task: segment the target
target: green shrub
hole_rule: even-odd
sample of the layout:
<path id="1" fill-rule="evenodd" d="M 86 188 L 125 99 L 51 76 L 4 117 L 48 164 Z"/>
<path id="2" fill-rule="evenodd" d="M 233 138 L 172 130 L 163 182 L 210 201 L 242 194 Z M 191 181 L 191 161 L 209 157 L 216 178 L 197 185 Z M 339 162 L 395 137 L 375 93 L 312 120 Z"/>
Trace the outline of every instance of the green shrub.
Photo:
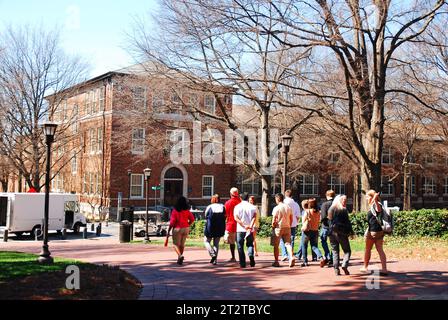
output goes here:
<path id="1" fill-rule="evenodd" d="M 270 217 L 260 217 L 260 229 L 257 233 L 257 236 L 262 237 L 270 237 L 272 228 L 271 226 L 272 222 L 272 216 L 268 216 Z"/>
<path id="2" fill-rule="evenodd" d="M 422 210 L 393 212 L 394 220 L 394 230 L 393 235 L 405 237 L 408 236 L 414 236 L 447 237 L 448 231 L 448 210 L 442 209 L 420 209 Z M 350 218 L 354 231 L 357 235 L 362 236 L 367 228 L 367 215 L 365 212 L 363 212 L 350 214 Z"/>
<path id="3" fill-rule="evenodd" d="M 202 237 L 204 236 L 204 232 L 206 221 L 207 220 L 195 220 L 193 224 L 190 227 L 190 236 L 198 237 Z"/>

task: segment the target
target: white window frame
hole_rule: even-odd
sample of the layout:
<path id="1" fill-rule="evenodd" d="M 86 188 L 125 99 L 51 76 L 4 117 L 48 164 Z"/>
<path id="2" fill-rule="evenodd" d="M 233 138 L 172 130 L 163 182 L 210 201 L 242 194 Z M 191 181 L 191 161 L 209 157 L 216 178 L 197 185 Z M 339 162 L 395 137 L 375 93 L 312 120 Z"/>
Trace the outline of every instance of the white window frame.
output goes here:
<path id="1" fill-rule="evenodd" d="M 90 91 L 91 109 L 91 114 L 94 114 L 98 112 L 97 107 L 97 89 L 95 89 Z"/>
<path id="2" fill-rule="evenodd" d="M 334 190 L 336 194 L 345 194 L 345 183 L 342 181 L 341 176 L 333 174 L 330 175 L 330 180 L 328 185 L 329 189 Z"/>
<path id="3" fill-rule="evenodd" d="M 182 102 L 182 93 L 179 93 L 175 92 L 171 94 L 170 99 L 171 104 L 170 113 L 175 114 L 182 114 L 183 107 Z M 177 106 L 174 104 L 178 104 Z"/>
<path id="4" fill-rule="evenodd" d="M 381 184 L 382 184 L 385 191 L 381 190 L 383 191 L 383 195 L 388 196 L 393 196 L 395 191 L 395 187 L 393 182 L 389 182 L 390 178 L 390 176 L 386 175 L 382 176 L 381 177 Z"/>
<path id="5" fill-rule="evenodd" d="M 209 199 L 213 196 L 214 192 L 214 176 L 212 175 L 203 175 L 202 178 L 202 198 Z M 211 188 L 210 196 L 206 195 L 204 195 L 204 189 L 206 188 Z M 205 179 L 207 178 L 211 178 L 211 185 L 205 185 Z"/>
<path id="6" fill-rule="evenodd" d="M 97 146 L 96 141 L 96 132 L 95 128 L 90 128 L 89 131 L 89 150 L 90 154 L 94 154 L 97 150 L 96 149 Z"/>
<path id="7" fill-rule="evenodd" d="M 105 109 L 105 91 L 106 87 L 104 86 L 98 89 L 98 107 L 99 111 L 104 111 Z"/>
<path id="8" fill-rule="evenodd" d="M 436 195 L 437 193 L 437 183 L 435 177 L 431 176 L 424 176 L 423 179 L 423 195 Z M 427 192 L 425 191 L 429 188 L 431 188 L 433 192 Z M 429 184 L 429 182 L 430 180 L 431 184 Z"/>
<path id="9" fill-rule="evenodd" d="M 303 196 L 303 195 L 310 196 L 317 196 L 319 191 L 319 180 L 317 174 L 304 174 L 306 175 L 301 174 L 299 180 L 299 185 L 300 195 Z M 312 190 L 312 193 L 307 193 L 305 192 L 306 188 L 306 186 L 311 186 Z M 310 185 L 310 183 L 306 183 L 306 178 L 312 178 L 312 181 Z"/>
<path id="10" fill-rule="evenodd" d="M 430 166 L 434 165 L 434 154 L 432 153 L 425 153 L 424 156 L 424 164 Z"/>
<path id="11" fill-rule="evenodd" d="M 146 132 L 145 128 L 134 128 L 132 131 L 132 135 L 131 140 L 132 138 L 131 145 L 131 153 L 135 155 L 143 155 L 145 152 L 146 136 Z M 143 134 L 143 137 L 135 138 L 134 136 L 134 132 L 135 134 L 136 130 L 142 130 Z M 142 150 L 139 149 L 139 150 L 136 149 L 137 145 L 136 142 L 140 142 L 142 147 L 141 148 Z"/>
<path id="12" fill-rule="evenodd" d="M 416 194 L 416 178 L 413 174 L 411 177 L 410 175 L 410 184 L 411 195 L 415 196 Z M 404 194 L 404 177 L 402 177 L 401 192 L 402 197 Z"/>
<path id="13" fill-rule="evenodd" d="M 165 94 L 164 92 L 160 92 L 158 93 L 153 93 L 152 96 L 152 101 L 151 105 L 154 113 L 165 113 Z"/>
<path id="14" fill-rule="evenodd" d="M 383 148 L 381 162 L 383 164 L 392 164 L 393 162 L 393 151 L 391 147 L 389 146 Z M 387 160 L 387 161 L 384 160 L 388 159 Z"/>
<path id="15" fill-rule="evenodd" d="M 214 95 L 210 94 L 206 94 L 204 97 L 204 111 L 214 115 L 216 111 L 216 99 Z M 211 106 L 207 105 L 207 98 L 210 97 L 213 99 L 213 105 Z M 211 107 L 212 109 L 211 111 L 207 108 Z"/>
<path id="16" fill-rule="evenodd" d="M 97 128 L 96 137 L 96 144 L 97 144 L 96 148 L 96 152 L 100 154 L 102 153 L 103 145 L 103 139 L 104 131 L 102 127 L 98 127 L 100 128 Z"/>
<path id="17" fill-rule="evenodd" d="M 134 88 L 133 92 L 133 96 L 134 108 L 138 109 L 139 110 L 141 106 L 143 108 L 140 110 L 146 110 L 147 108 L 147 88 L 142 86 L 138 86 Z M 142 95 L 141 97 L 139 96 L 137 96 L 137 91 L 140 91 Z"/>
<path id="18" fill-rule="evenodd" d="M 191 93 L 189 96 L 189 106 L 191 110 L 191 111 L 199 109 L 200 104 L 199 103 L 199 95 L 196 93 Z"/>
<path id="19" fill-rule="evenodd" d="M 446 176 L 444 180 L 443 190 L 443 194 L 445 195 L 448 195 L 448 176 Z"/>
<path id="20" fill-rule="evenodd" d="M 238 174 L 238 186 L 241 192 L 247 192 L 251 195 L 255 195 L 259 196 L 260 195 L 260 191 L 259 182 L 257 178 L 252 175 L 247 176 L 249 175 L 240 174 L 239 176 Z M 245 190 L 249 189 L 250 189 L 249 192 Z"/>
<path id="21" fill-rule="evenodd" d="M 142 199 L 144 196 L 144 175 L 142 174 L 131 174 L 130 188 L 129 193 L 130 191 L 130 199 Z M 133 189 L 133 187 L 139 187 L 140 189 L 140 194 L 138 195 L 133 195 L 132 191 Z M 140 184 L 135 184 L 133 183 L 134 181 L 133 177 L 139 177 L 140 179 Z"/>
<path id="22" fill-rule="evenodd" d="M 75 151 L 73 154 L 73 156 L 71 160 L 71 169 L 72 175 L 76 175 L 78 170 L 78 164 L 77 155 Z"/>
<path id="23" fill-rule="evenodd" d="M 340 159 L 341 155 L 341 153 L 339 152 L 331 152 L 330 155 L 330 160 L 329 158 L 330 163 L 338 163 Z"/>

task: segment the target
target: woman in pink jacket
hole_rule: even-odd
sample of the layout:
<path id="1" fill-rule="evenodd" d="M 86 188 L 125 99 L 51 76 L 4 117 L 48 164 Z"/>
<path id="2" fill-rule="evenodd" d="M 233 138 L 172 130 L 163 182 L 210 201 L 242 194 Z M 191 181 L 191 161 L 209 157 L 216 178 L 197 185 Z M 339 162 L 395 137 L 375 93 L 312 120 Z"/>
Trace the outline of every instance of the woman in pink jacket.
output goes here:
<path id="1" fill-rule="evenodd" d="M 193 215 L 190 210 L 187 199 L 182 196 L 177 201 L 171 214 L 170 223 L 169 229 L 167 233 L 167 241 L 171 230 L 173 229 L 172 235 L 174 248 L 178 256 L 177 264 L 182 265 L 184 258 L 183 254 L 186 240 L 190 230 L 190 226 L 195 220 Z"/>

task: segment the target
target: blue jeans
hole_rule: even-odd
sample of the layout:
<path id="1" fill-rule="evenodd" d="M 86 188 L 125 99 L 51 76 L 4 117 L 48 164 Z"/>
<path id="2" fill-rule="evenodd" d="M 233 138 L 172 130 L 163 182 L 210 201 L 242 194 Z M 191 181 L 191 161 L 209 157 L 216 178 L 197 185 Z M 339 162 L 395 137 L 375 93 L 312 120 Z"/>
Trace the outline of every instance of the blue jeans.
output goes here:
<path id="1" fill-rule="evenodd" d="M 292 252 L 294 252 L 294 244 L 296 232 L 296 227 L 291 227 L 291 240 L 290 245 L 291 243 Z M 281 253 L 282 257 L 288 257 L 288 255 L 283 239 L 281 239 L 280 242 Z"/>
<path id="2" fill-rule="evenodd" d="M 324 227 L 322 227 L 320 233 L 320 238 L 322 247 L 324 251 L 324 255 L 327 260 L 332 261 L 332 253 L 328 246 L 327 239 L 329 240 L 329 229 Z"/>
<path id="3" fill-rule="evenodd" d="M 237 232 L 237 246 L 239 258 L 239 262 L 241 267 L 246 267 L 246 259 L 244 249 L 244 244 L 246 241 L 246 245 L 248 249 L 248 255 L 251 261 L 252 260 L 254 259 L 253 233 L 251 233 L 245 240 L 246 234 L 246 232 Z"/>
<path id="4" fill-rule="evenodd" d="M 308 262 L 307 257 L 307 250 L 308 240 L 311 244 L 312 251 L 316 254 L 316 255 L 319 260 L 323 257 L 319 249 L 318 248 L 318 237 L 319 233 L 316 229 L 315 231 L 310 231 L 302 232 L 302 238 L 304 238 L 304 240 L 302 246 L 302 253 L 304 262 L 306 263 Z"/>
<path id="5" fill-rule="evenodd" d="M 296 254 L 295 255 L 298 260 L 302 259 L 302 247 L 305 246 L 305 250 L 308 250 L 308 241 L 305 245 L 305 239 L 306 237 L 302 231 L 301 233 L 301 238 L 299 248 Z M 317 259 L 316 255 L 314 251 L 312 251 L 312 255 L 313 259 Z"/>

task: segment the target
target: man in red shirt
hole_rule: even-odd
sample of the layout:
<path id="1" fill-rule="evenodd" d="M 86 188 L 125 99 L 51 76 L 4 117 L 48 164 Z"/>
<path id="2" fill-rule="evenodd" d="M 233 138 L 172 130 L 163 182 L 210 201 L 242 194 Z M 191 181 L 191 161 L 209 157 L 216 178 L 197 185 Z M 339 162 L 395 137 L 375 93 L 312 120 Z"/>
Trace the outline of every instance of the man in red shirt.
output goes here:
<path id="1" fill-rule="evenodd" d="M 230 189 L 230 194 L 231 198 L 225 203 L 226 219 L 226 229 L 224 237 L 224 241 L 230 245 L 230 250 L 232 258 L 228 262 L 236 262 L 235 256 L 236 238 L 237 224 L 234 218 L 234 210 L 235 206 L 239 204 L 241 201 L 239 194 L 239 192 L 237 188 L 234 187 Z"/>

